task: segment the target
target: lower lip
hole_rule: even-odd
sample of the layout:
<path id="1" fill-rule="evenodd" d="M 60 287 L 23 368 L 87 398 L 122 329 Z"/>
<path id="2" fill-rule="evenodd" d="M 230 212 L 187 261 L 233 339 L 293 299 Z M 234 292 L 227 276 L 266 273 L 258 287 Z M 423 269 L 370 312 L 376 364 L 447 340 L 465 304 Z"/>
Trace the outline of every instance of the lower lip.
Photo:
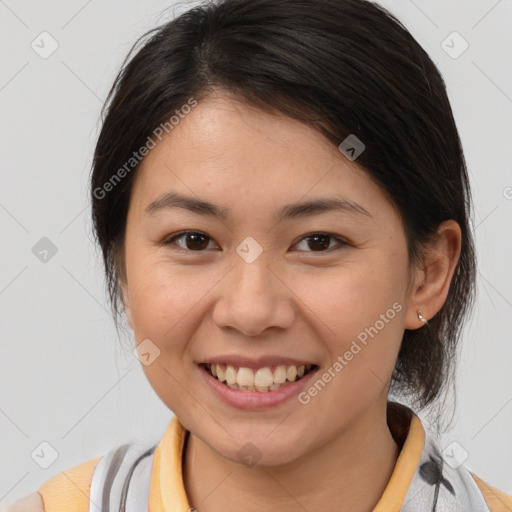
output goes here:
<path id="1" fill-rule="evenodd" d="M 202 377 L 218 397 L 231 406 L 246 410 L 265 409 L 275 407 L 298 395 L 302 389 L 306 387 L 311 379 L 319 369 L 318 366 L 299 380 L 282 387 L 276 390 L 266 392 L 235 390 L 222 383 L 211 375 L 203 366 L 199 366 Z"/>

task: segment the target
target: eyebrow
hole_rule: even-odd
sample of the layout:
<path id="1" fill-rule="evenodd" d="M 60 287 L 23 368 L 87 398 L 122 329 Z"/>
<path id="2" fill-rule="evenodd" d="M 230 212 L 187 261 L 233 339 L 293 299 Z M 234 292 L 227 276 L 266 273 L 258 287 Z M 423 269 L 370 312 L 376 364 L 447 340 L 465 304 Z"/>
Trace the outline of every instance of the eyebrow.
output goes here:
<path id="1" fill-rule="evenodd" d="M 362 215 L 372 218 L 371 213 L 359 204 L 345 198 L 340 198 L 333 197 L 329 198 L 318 198 L 307 201 L 285 205 L 275 216 L 275 221 L 277 222 L 289 219 L 304 217 L 334 211 Z M 224 206 L 216 205 L 204 200 L 195 197 L 187 196 L 174 192 L 168 192 L 149 204 L 145 209 L 146 214 L 153 215 L 164 210 L 175 208 L 181 208 L 195 213 L 201 215 L 215 217 L 225 221 L 229 220 L 230 216 L 229 208 Z"/>

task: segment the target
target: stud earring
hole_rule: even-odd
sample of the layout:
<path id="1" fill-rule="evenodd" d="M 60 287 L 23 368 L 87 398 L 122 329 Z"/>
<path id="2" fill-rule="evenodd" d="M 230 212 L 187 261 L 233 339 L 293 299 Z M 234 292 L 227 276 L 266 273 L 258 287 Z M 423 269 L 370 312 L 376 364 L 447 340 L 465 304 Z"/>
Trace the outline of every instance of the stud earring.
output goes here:
<path id="1" fill-rule="evenodd" d="M 425 324 L 426 325 L 428 325 L 428 321 L 424 318 L 421 312 L 422 311 L 418 311 L 418 316 L 419 320 Z"/>

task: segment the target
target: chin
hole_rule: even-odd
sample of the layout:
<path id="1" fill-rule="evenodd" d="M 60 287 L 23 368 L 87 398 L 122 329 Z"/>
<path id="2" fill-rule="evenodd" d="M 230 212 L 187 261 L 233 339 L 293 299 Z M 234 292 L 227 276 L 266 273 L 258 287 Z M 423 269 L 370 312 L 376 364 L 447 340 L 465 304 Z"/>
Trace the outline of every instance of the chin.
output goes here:
<path id="1" fill-rule="evenodd" d="M 230 435 L 220 427 L 218 435 L 212 435 L 212 430 L 208 428 L 206 437 L 201 436 L 202 441 L 219 455 L 235 463 L 251 467 L 274 467 L 293 463 L 300 455 L 305 446 L 304 437 L 297 433 L 293 435 L 289 432 L 272 432 L 276 425 L 269 427 L 267 423 L 258 428 L 253 425 L 245 427 L 239 426 L 236 431 L 230 430 Z"/>

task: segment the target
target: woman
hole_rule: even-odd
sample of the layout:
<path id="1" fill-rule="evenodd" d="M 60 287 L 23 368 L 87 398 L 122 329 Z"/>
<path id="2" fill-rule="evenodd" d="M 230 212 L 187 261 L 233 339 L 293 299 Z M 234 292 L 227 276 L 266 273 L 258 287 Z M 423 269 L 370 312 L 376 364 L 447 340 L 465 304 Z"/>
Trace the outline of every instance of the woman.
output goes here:
<path id="1" fill-rule="evenodd" d="M 138 511 L 325 510 L 378 511 L 512 510 L 512 497 L 482 481 L 464 466 L 461 446 L 446 452 L 409 407 L 388 399 L 391 392 L 412 400 L 418 410 L 437 404 L 454 376 L 456 346 L 474 298 L 475 261 L 473 240 L 469 225 L 471 198 L 463 152 L 442 77 L 432 61 L 401 23 L 378 5 L 362 0 L 222 0 L 197 7 L 153 31 L 123 68 L 111 89 L 95 154 L 91 183 L 95 232 L 102 251 L 114 313 L 125 311 L 145 373 L 158 396 L 175 414 L 160 442 L 152 446 L 124 445 L 51 478 L 12 510 L 115 510 Z"/>

